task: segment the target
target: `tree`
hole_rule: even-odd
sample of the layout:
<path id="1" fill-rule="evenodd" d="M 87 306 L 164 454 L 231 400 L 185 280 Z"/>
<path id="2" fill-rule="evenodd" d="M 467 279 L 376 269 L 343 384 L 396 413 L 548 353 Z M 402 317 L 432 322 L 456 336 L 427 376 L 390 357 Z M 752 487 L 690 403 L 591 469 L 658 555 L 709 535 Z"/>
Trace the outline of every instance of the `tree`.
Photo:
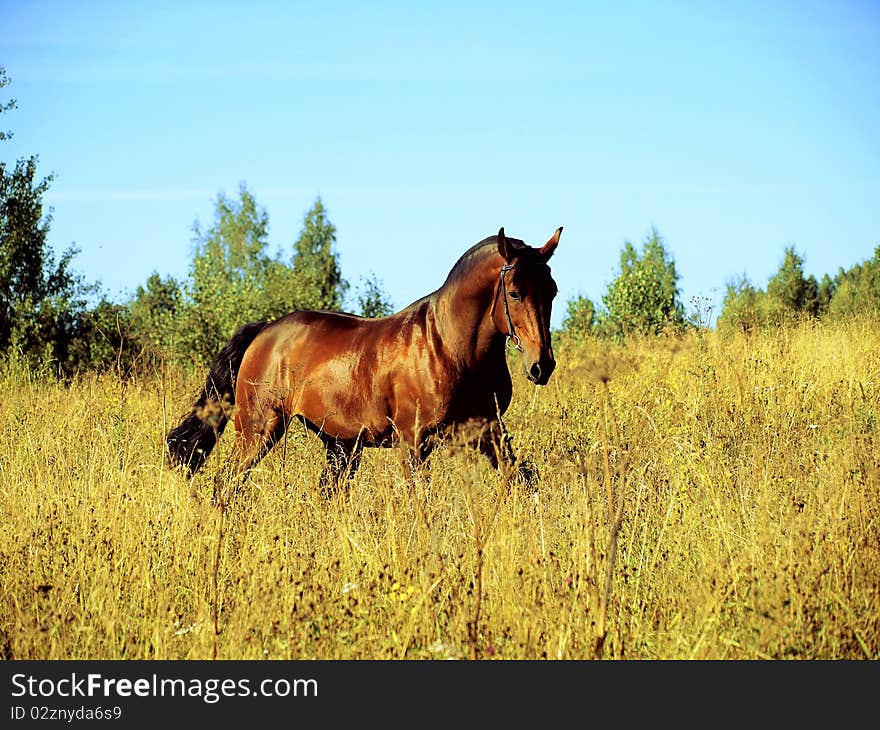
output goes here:
<path id="1" fill-rule="evenodd" d="M 0 102 L 0 114 L 8 112 L 14 109 L 17 103 L 15 99 L 11 99 L 5 103 Z M 5 88 L 11 81 L 7 75 L 4 67 L 0 66 L 0 89 Z M 12 132 L 0 130 L 0 141 L 8 140 L 13 136 Z"/>
<path id="2" fill-rule="evenodd" d="M 756 289 L 744 274 L 740 279 L 728 283 L 726 292 L 718 322 L 719 329 L 736 328 L 748 332 L 763 326 L 765 318 L 765 292 Z"/>
<path id="3" fill-rule="evenodd" d="M 579 339 L 591 334 L 594 330 L 596 314 L 595 305 L 589 298 L 581 295 L 567 302 L 566 315 L 562 323 L 562 330 L 572 336 Z"/>
<path id="4" fill-rule="evenodd" d="M 237 200 L 220 193 L 215 202 L 215 221 L 205 231 L 197 220 L 193 227 L 194 255 L 180 313 L 178 347 L 180 353 L 200 364 L 210 360 L 228 340 L 238 327 L 247 322 L 277 317 L 295 308 L 298 298 L 292 269 L 269 257 L 266 252 L 268 241 L 268 214 L 257 203 L 253 196 L 242 183 Z M 161 295 L 168 300 L 161 306 L 173 308 L 173 291 L 166 291 Z M 154 294 L 159 294 L 158 282 L 154 282 Z M 141 324 L 148 315 L 142 310 Z M 146 333 L 139 331 L 138 336 L 143 337 Z"/>
<path id="5" fill-rule="evenodd" d="M 841 269 L 834 281 L 832 294 L 828 308 L 829 314 L 833 316 L 849 316 L 867 312 L 876 313 L 880 312 L 880 244 L 875 249 L 873 257 L 845 271 Z"/>
<path id="6" fill-rule="evenodd" d="M 795 319 L 804 314 L 814 314 L 817 303 L 818 286 L 814 278 L 808 279 L 804 277 L 803 259 L 791 245 L 785 248 L 783 261 L 775 275 L 769 280 L 766 292 L 767 298 L 767 314 L 770 323 L 775 324 Z"/>
<path id="7" fill-rule="evenodd" d="M 382 317 L 392 314 L 394 310 L 391 301 L 375 274 L 371 273 L 368 277 L 362 277 L 357 294 L 358 307 L 361 316 L 373 318 Z"/>
<path id="8" fill-rule="evenodd" d="M 335 250 L 336 236 L 335 226 L 327 219 L 326 211 L 319 196 L 313 206 L 306 214 L 303 229 L 294 245 L 295 253 L 293 263 L 293 269 L 305 293 L 300 307 L 310 309 L 337 310 L 342 308 L 345 294 L 349 287 L 348 282 L 343 278 L 337 254 Z"/>
<path id="9" fill-rule="evenodd" d="M 154 307 L 160 303 L 155 297 L 164 289 L 162 311 L 177 320 L 177 331 L 166 329 L 166 345 L 173 337 L 176 351 L 187 359 L 202 364 L 212 358 L 242 324 L 262 319 L 274 319 L 297 309 L 340 309 L 348 285 L 343 279 L 334 247 L 335 231 L 319 198 L 305 217 L 304 226 L 287 264 L 281 251 L 275 256 L 267 254 L 269 222 L 268 215 L 242 183 L 237 200 L 220 194 L 216 201 L 214 222 L 205 230 L 197 221 L 193 228 L 195 248 L 188 282 L 181 292 L 181 304 L 174 303 L 173 286 L 154 281 L 154 292 L 144 291 L 137 323 L 138 337 L 145 337 L 144 326 L 152 330 Z"/>
<path id="10" fill-rule="evenodd" d="M 113 302 L 102 296 L 96 305 L 85 311 L 79 319 L 75 336 L 71 338 L 66 360 L 62 365 L 62 372 L 69 373 L 86 370 L 102 371 L 111 368 L 122 378 L 130 373 L 145 350 L 132 334 L 131 310 L 127 305 Z"/>
<path id="11" fill-rule="evenodd" d="M 679 327 L 684 325 L 685 316 L 678 286 L 679 277 L 673 260 L 666 252 L 663 240 L 653 226 L 643 245 L 641 257 L 629 241 L 625 242 L 620 259 L 620 272 L 603 297 L 605 310 L 600 314 L 598 324 L 601 333 L 609 336 L 620 337 L 632 333 L 657 334 L 670 325 Z"/>
<path id="12" fill-rule="evenodd" d="M 183 309 L 183 293 L 181 285 L 172 277 L 163 278 L 155 271 L 148 279 L 145 285 L 138 287 L 133 298 L 129 303 L 130 318 L 133 335 L 150 359 L 162 358 L 173 354 L 180 338 L 175 320 Z"/>
<path id="13" fill-rule="evenodd" d="M 825 316 L 829 311 L 830 305 L 836 291 L 838 285 L 837 281 L 833 279 L 826 273 L 823 277 L 818 286 L 817 299 L 817 312 L 818 316 Z"/>
<path id="14" fill-rule="evenodd" d="M 827 275 L 819 283 L 813 275 L 804 276 L 804 260 L 791 245 L 784 249 L 784 257 L 777 272 L 769 279 L 766 290 L 756 290 L 745 277 L 738 283 L 729 284 L 719 321 L 721 327 L 733 326 L 747 331 L 757 327 L 777 326 L 787 322 L 792 322 L 804 317 L 814 317 L 824 315 L 828 310 L 836 285 Z"/>
<path id="15" fill-rule="evenodd" d="M 68 363 L 71 341 L 76 335 L 86 307 L 86 297 L 96 289 L 88 286 L 70 270 L 71 261 L 78 251 L 73 247 L 68 248 L 57 262 L 49 247 L 47 238 L 51 222 L 51 214 L 44 211 L 43 198 L 52 179 L 51 175 L 42 179 L 37 178 L 37 156 L 17 160 L 11 170 L 4 162 L 0 162 L 0 351 L 8 352 L 11 347 L 33 362 L 50 359 L 61 365 Z M 9 81 L 4 69 L 0 66 L 0 88 L 7 86 Z M 14 100 L 0 106 L 0 113 L 14 109 Z M 7 140 L 12 136 L 11 132 L 2 132 L 0 139 Z"/>

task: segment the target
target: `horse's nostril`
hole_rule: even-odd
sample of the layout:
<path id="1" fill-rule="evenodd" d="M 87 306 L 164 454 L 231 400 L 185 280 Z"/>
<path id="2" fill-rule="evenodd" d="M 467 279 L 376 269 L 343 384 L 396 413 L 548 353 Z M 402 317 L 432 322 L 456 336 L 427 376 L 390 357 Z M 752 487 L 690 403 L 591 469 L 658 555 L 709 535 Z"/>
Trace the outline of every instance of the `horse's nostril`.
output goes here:
<path id="1" fill-rule="evenodd" d="M 542 372 L 541 368 L 539 363 L 535 362 L 530 366 L 529 373 L 532 379 L 536 381 L 540 380 Z"/>

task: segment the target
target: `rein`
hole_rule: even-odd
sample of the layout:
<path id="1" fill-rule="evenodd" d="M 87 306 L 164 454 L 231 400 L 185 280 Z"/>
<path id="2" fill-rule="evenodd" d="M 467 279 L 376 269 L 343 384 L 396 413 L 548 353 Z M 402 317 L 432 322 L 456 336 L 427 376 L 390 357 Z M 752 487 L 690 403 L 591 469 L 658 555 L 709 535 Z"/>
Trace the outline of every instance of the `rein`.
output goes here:
<path id="1" fill-rule="evenodd" d="M 501 267 L 500 276 L 500 288 L 508 330 L 505 342 L 507 348 L 524 352 L 520 339 L 516 333 L 510 315 L 505 278 L 505 274 L 515 268 L 515 264 L 506 264 Z"/>

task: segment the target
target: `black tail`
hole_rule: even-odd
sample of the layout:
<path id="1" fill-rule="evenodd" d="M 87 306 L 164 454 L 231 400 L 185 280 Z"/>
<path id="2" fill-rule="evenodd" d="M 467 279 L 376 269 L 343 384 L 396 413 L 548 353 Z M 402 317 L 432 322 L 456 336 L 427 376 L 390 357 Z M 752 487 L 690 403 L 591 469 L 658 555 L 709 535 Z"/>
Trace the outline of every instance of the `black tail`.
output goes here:
<path id="1" fill-rule="evenodd" d="M 238 372 L 245 352 L 269 321 L 261 321 L 247 324 L 241 327 L 215 358 L 202 391 L 189 413 L 185 414 L 178 425 L 167 434 L 166 441 L 171 462 L 186 467 L 190 475 L 194 474 L 205 462 L 225 428 L 235 403 L 235 385 Z"/>

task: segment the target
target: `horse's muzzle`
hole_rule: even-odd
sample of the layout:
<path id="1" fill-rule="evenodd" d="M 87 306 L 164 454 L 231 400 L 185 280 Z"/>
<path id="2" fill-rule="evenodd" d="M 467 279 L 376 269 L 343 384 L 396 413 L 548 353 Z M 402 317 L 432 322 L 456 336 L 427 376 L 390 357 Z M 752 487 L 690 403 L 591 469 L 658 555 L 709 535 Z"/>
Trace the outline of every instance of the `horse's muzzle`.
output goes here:
<path id="1" fill-rule="evenodd" d="M 549 358 L 544 360 L 533 362 L 526 370 L 527 378 L 536 385 L 546 385 L 556 365 L 555 360 Z"/>

